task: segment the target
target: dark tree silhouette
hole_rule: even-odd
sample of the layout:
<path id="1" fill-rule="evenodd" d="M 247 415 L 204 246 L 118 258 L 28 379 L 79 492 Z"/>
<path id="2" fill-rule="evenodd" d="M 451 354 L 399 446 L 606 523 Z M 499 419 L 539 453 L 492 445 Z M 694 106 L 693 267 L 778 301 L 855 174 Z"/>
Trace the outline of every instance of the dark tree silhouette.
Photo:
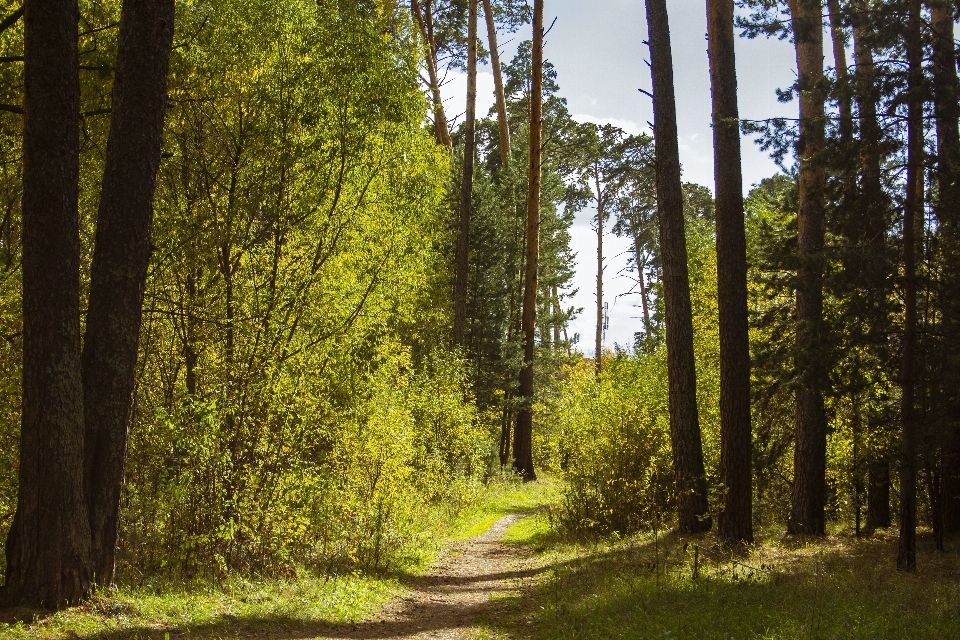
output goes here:
<path id="1" fill-rule="evenodd" d="M 80 246 L 78 222 L 79 137 L 78 5 L 76 0 L 51 0 L 25 4 L 23 175 L 23 394 L 18 504 L 6 547 L 7 568 L 3 600 L 9 604 L 59 606 L 86 598 L 91 591 L 90 535 L 83 481 L 84 464 L 83 396 L 80 363 L 80 317 L 79 306 Z"/>
<path id="2" fill-rule="evenodd" d="M 646 0 L 646 6 L 653 86 L 655 155 L 656 159 L 656 187 L 659 219 L 668 359 L 669 406 L 672 445 L 678 495 L 679 531 L 687 533 L 707 531 L 713 526 L 708 510 L 704 463 L 696 400 L 696 376 L 693 343 L 692 316 L 688 272 L 673 74 L 673 67 L 666 0 Z"/>
<path id="3" fill-rule="evenodd" d="M 746 244 L 742 187 L 741 158 L 733 21 L 734 17 L 734 0 L 707 0 L 708 33 L 713 112 L 715 199 L 720 349 L 720 397 L 721 443 L 720 479 L 723 486 L 724 502 L 718 518 L 718 533 L 727 542 L 752 541 L 752 494 L 749 331 L 748 322 Z"/>
<path id="4" fill-rule="evenodd" d="M 110 584 L 113 578 L 120 519 L 120 502 L 133 398 L 145 284 L 151 253 L 151 232 L 155 186 L 161 155 L 164 115 L 167 102 L 167 79 L 174 28 L 174 0 L 126 0 L 122 6 L 117 67 L 112 96 L 112 112 L 91 274 L 90 295 L 82 360 L 86 446 L 86 485 L 91 535 L 91 555 L 94 578 L 98 584 Z"/>
<path id="5" fill-rule="evenodd" d="M 520 372 L 519 391 L 521 404 L 517 418 L 517 424 L 514 434 L 514 467 L 526 482 L 536 479 L 532 457 L 532 408 L 534 392 L 534 362 L 536 319 L 537 277 L 539 257 L 539 242 L 542 135 L 543 117 L 542 113 L 543 83 L 543 0 L 535 0 L 533 20 L 532 65 L 532 87 L 530 95 L 530 118 L 525 270 L 522 321 L 522 329 L 524 336 L 524 362 Z"/>

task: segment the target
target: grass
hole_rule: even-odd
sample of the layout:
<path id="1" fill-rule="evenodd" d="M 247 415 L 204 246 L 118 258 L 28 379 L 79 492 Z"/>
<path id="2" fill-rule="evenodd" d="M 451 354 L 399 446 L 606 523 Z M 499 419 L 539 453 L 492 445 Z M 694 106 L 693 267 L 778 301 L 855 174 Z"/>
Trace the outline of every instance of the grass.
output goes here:
<path id="1" fill-rule="evenodd" d="M 537 517 L 518 522 L 505 533 L 507 542 L 530 545 L 546 566 L 534 589 L 512 604 L 514 614 L 488 628 L 488 638 L 515 637 L 549 640 L 593 638 L 800 639 L 939 639 L 960 637 L 960 540 L 949 540 L 946 553 L 936 554 L 928 538 L 921 536 L 918 573 L 914 575 L 895 571 L 896 531 L 880 532 L 866 539 L 840 534 L 821 540 L 791 539 L 772 531 L 757 544 L 736 554 L 718 550 L 711 535 L 683 538 L 671 533 L 663 537 L 639 536 L 622 541 L 570 541 L 551 532 L 546 518 Z M 693 578 L 695 558 L 698 577 Z"/>
<path id="2" fill-rule="evenodd" d="M 332 624 L 358 621 L 377 612 L 385 601 L 400 594 L 401 586 L 395 581 L 356 574 L 326 578 L 306 574 L 293 581 L 249 581 L 238 578 L 217 587 L 206 585 L 166 585 L 150 588 L 107 590 L 96 595 L 84 605 L 46 615 L 20 610 L 2 612 L 9 619 L 5 624 L 0 617 L 0 638 L 15 640 L 26 639 L 84 638 L 92 640 L 147 639 L 177 638 L 181 636 L 225 638 L 255 636 L 293 630 L 317 634 Z M 12 621 L 25 615 L 29 621 Z"/>
<path id="3" fill-rule="evenodd" d="M 509 514 L 534 511 L 556 502 L 559 498 L 562 487 L 560 481 L 551 476 L 543 476 L 538 481 L 524 484 L 512 476 L 503 476 L 490 482 L 482 498 L 476 506 L 462 514 L 454 528 L 452 537 L 454 541 L 464 540 L 483 533 L 502 517 Z"/>
<path id="4" fill-rule="evenodd" d="M 298 638 L 320 636 L 333 625 L 356 622 L 376 616 L 386 601 L 402 596 L 409 575 L 427 570 L 438 549 L 447 544 L 482 533 L 504 514 L 533 510 L 555 499 L 560 485 L 550 478 L 525 485 L 507 475 L 491 481 L 477 501 L 462 511 L 453 521 L 436 528 L 442 533 L 424 538 L 422 551 L 406 570 L 389 574 L 365 574 L 358 572 L 335 576 L 323 576 L 301 571 L 296 579 L 276 580 L 253 580 L 238 576 L 222 584 L 175 584 L 160 582 L 153 585 L 132 587 L 124 586 L 99 593 L 85 604 L 55 613 L 45 613 L 28 610 L 0 610 L 0 640 L 83 638 L 87 640 L 174 640 L 181 637 L 218 639 L 272 637 Z"/>

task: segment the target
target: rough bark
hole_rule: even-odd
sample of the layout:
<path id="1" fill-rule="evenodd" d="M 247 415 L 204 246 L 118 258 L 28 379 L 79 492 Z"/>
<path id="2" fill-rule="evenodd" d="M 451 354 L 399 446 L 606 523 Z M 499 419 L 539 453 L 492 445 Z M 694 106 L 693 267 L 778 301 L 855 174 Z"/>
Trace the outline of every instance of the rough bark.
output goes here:
<path id="1" fill-rule="evenodd" d="M 886 295 L 886 269 L 884 261 L 877 259 L 884 251 L 886 224 L 886 206 L 882 183 L 880 141 L 881 131 L 877 115 L 877 93 L 873 52 L 870 42 L 871 33 L 865 19 L 867 7 L 859 0 L 854 4 L 853 23 L 854 55 L 856 64 L 855 93 L 858 114 L 860 175 L 858 217 L 853 232 L 863 244 L 862 249 L 864 256 L 859 265 L 859 272 L 862 295 L 869 296 L 868 304 L 871 316 L 882 318 Z M 890 526 L 890 466 L 885 454 L 872 449 L 867 454 L 868 481 L 867 486 L 867 514 L 866 529 Z"/>
<path id="2" fill-rule="evenodd" d="M 957 293 L 960 289 L 960 109 L 954 29 L 954 8 L 951 4 L 936 2 L 931 4 L 934 86 L 937 144 L 937 180 L 939 197 L 934 204 L 943 255 L 943 267 L 940 298 L 943 315 L 943 336 L 955 336 L 960 318 L 960 304 L 957 300 Z M 955 399 L 960 393 L 960 370 L 958 352 L 951 339 L 944 345 L 946 354 L 945 381 L 947 401 L 951 405 L 942 413 L 953 418 L 947 420 L 941 445 L 943 474 L 941 490 L 943 503 L 942 520 L 945 531 L 950 534 L 960 531 L 960 452 L 957 445 L 960 440 L 960 428 L 955 417 L 958 413 Z"/>
<path id="3" fill-rule="evenodd" d="M 452 150 L 452 141 L 440 91 L 437 63 L 437 49 L 426 25 L 426 20 L 419 4 L 418 0 L 411 0 L 411 9 L 416 25 L 427 46 L 426 62 L 428 73 L 429 86 L 433 105 L 434 131 L 438 143 Z M 425 10 L 430 12 L 429 0 Z"/>
<path id="4" fill-rule="evenodd" d="M 490 53 L 490 60 L 494 78 L 495 97 L 498 119 L 498 129 L 501 160 L 504 167 L 508 166 L 512 151 L 510 130 L 507 116 L 507 112 L 501 65 L 498 48 L 498 40 L 495 19 L 490 0 L 483 0 L 483 8 L 485 15 Z"/>
<path id="5" fill-rule="evenodd" d="M 696 377 L 693 344 L 692 316 L 687 263 L 672 57 L 666 0 L 646 0 L 646 5 L 653 86 L 655 152 L 656 156 L 656 183 L 665 307 L 671 437 L 678 498 L 678 529 L 685 534 L 709 530 L 712 524 L 708 509 L 703 455 L 696 400 Z"/>
<path id="6" fill-rule="evenodd" d="M 604 199 L 598 170 L 595 165 L 594 170 L 595 187 L 597 191 L 596 199 L 597 207 L 597 267 L 596 290 L 596 323 L 595 346 L 595 370 L 597 376 L 602 372 L 602 348 L 604 315 L 603 304 L 603 241 Z"/>
<path id="7" fill-rule="evenodd" d="M 878 528 L 889 527 L 891 523 L 890 504 L 890 465 L 887 459 L 878 459 L 870 462 L 868 467 L 867 514 L 866 529 L 871 530 Z"/>
<path id="8" fill-rule="evenodd" d="M 823 316 L 823 276 L 822 253 L 824 244 L 825 172 L 818 154 L 823 150 L 825 133 L 823 78 L 823 43 L 821 5 L 817 0 L 791 0 L 790 7 L 793 24 L 800 96 L 800 133 L 796 151 L 800 161 L 798 222 L 799 263 L 796 298 L 797 335 L 794 353 L 798 372 L 796 393 L 794 475 L 791 516 L 787 530 L 795 534 L 824 535 L 824 517 L 826 454 L 826 421 L 819 368 Z"/>
<path id="9" fill-rule="evenodd" d="M 742 185 L 741 158 L 733 20 L 734 0 L 707 0 L 709 54 L 713 109 L 714 164 L 720 351 L 720 398 L 721 444 L 720 477 L 724 494 L 724 502 L 718 518 L 718 534 L 727 542 L 752 542 L 752 492 L 749 335 L 748 323 L 746 245 Z"/>
<path id="10" fill-rule="evenodd" d="M 467 318 L 467 304 L 469 269 L 470 239 L 474 170 L 476 151 L 476 108 L 478 4 L 476 0 L 469 0 L 468 36 L 467 102 L 466 107 L 464 137 L 464 153 L 459 216 L 459 229 L 455 260 L 456 267 L 454 297 L 453 343 L 455 347 L 463 347 L 465 343 Z"/>
<path id="11" fill-rule="evenodd" d="M 12 605 L 23 604 L 53 607 L 76 602 L 90 595 L 90 535 L 83 484 L 83 404 L 80 358 L 78 187 L 79 141 L 78 13 L 77 0 L 29 1 L 25 7 L 22 276 L 23 280 L 23 399 L 18 504 L 6 547 L 7 568 L 3 600 Z"/>
<path id="12" fill-rule="evenodd" d="M 161 154 L 164 115 L 167 101 L 167 78 L 173 34 L 174 0 L 126 0 L 122 8 L 117 66 L 112 95 L 112 112 L 91 273 L 90 295 L 82 362 L 86 437 L 85 472 L 91 534 L 91 556 L 95 582 L 104 586 L 113 580 L 120 517 L 120 502 L 133 398 L 145 282 L 150 259 L 154 193 Z"/>
<path id="13" fill-rule="evenodd" d="M 537 275 L 539 258 L 540 197 L 541 183 L 542 94 L 543 88 L 543 0 L 534 0 L 532 60 L 532 84 L 530 100 L 530 118 L 526 242 L 522 328 L 524 336 L 524 362 L 520 374 L 520 405 L 514 437 L 514 467 L 526 482 L 536 479 L 532 458 L 532 408 L 534 392 L 534 361 L 536 318 Z"/>
<path id="14" fill-rule="evenodd" d="M 907 178 L 903 228 L 904 262 L 904 324 L 901 379 L 902 390 L 901 407 L 900 520 L 897 566 L 899 570 L 916 571 L 916 432 L 914 405 L 914 394 L 916 347 L 916 223 L 921 213 L 922 199 L 920 184 L 922 168 L 921 159 L 923 140 L 922 122 L 921 67 L 920 0 L 910 0 L 909 7 L 907 49 L 909 68 L 907 135 L 908 139 Z"/>

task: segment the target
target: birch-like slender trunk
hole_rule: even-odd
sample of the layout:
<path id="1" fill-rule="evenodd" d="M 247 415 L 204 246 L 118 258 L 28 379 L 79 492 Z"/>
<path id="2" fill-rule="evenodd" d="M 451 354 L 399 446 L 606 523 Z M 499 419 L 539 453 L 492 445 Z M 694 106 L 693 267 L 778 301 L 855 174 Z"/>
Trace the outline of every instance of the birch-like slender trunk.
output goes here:
<path id="1" fill-rule="evenodd" d="M 603 245 L 604 201 L 598 169 L 594 165 L 594 176 L 596 192 L 597 214 L 597 266 L 596 289 L 596 322 L 595 345 L 595 373 L 599 376 L 602 371 L 602 348 L 604 313 L 603 306 L 603 272 L 604 268 Z"/>

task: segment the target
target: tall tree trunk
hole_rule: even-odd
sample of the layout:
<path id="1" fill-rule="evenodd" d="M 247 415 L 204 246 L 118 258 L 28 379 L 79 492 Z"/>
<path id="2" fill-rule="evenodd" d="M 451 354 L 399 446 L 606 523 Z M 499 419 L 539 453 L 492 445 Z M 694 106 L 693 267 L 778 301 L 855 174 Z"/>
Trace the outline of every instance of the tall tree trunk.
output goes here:
<path id="1" fill-rule="evenodd" d="M 693 343 L 692 313 L 689 287 L 673 74 L 673 67 L 666 0 L 646 0 L 646 6 L 654 101 L 654 131 L 656 162 L 656 182 L 665 305 L 671 438 L 678 496 L 679 530 L 684 533 L 708 531 L 713 526 L 708 511 L 705 473 L 696 399 L 696 376 Z"/>
<path id="2" fill-rule="evenodd" d="M 742 185 L 741 158 L 733 20 L 734 0 L 707 0 L 709 53 L 713 109 L 714 165 L 715 174 L 719 324 L 720 344 L 720 377 L 721 451 L 720 476 L 724 494 L 724 503 L 718 518 L 718 534 L 727 542 L 752 542 L 752 494 L 749 331 L 748 324 L 746 245 Z"/>
<path id="3" fill-rule="evenodd" d="M 595 165 L 594 172 L 595 186 L 597 190 L 596 202 L 597 206 L 597 268 L 596 291 L 596 315 L 595 354 L 595 373 L 599 376 L 602 371 L 602 348 L 604 315 L 603 302 L 603 237 L 604 205 L 603 194 L 597 168 Z"/>
<path id="4" fill-rule="evenodd" d="M 904 331 L 902 351 L 903 361 L 901 375 L 902 383 L 901 416 L 902 429 L 900 473 L 900 525 L 897 564 L 898 570 L 916 571 L 916 443 L 914 401 L 914 389 L 916 346 L 916 224 L 922 210 L 922 193 L 920 186 L 922 168 L 921 157 L 923 146 L 921 80 L 921 0 L 910 0 L 909 8 L 907 48 L 909 67 L 907 136 L 908 140 L 907 179 L 903 229 L 904 259 Z"/>
<path id="5" fill-rule="evenodd" d="M 467 316 L 466 310 L 467 302 L 469 270 L 470 232 L 472 212 L 473 179 L 476 150 L 476 104 L 478 5 L 477 0 L 470 0 L 469 5 L 468 32 L 468 49 L 467 94 L 463 170 L 459 217 L 459 231 L 456 252 L 456 278 L 454 294 L 454 312 L 453 343 L 455 347 L 463 347 L 465 343 Z"/>
<path id="6" fill-rule="evenodd" d="M 80 251 L 78 220 L 79 139 L 78 8 L 77 0 L 28 1 L 25 5 L 22 270 L 23 284 L 23 395 L 18 504 L 6 546 L 6 581 L 2 600 L 11 605 L 26 604 L 52 607 L 77 602 L 91 593 L 90 534 L 84 490 L 83 392 L 81 379 L 79 289 Z"/>
<path id="7" fill-rule="evenodd" d="M 161 153 L 164 115 L 167 101 L 167 78 L 173 34 L 174 0 L 125 0 L 122 8 L 117 66 L 112 96 L 112 112 L 91 273 L 90 295 L 82 360 L 86 438 L 86 486 L 90 520 L 92 567 L 97 584 L 105 585 L 113 582 L 127 441 L 131 417 L 145 283 L 150 258 L 154 192 Z"/>
<path id="8" fill-rule="evenodd" d="M 853 130 L 852 105 L 852 94 L 846 57 L 846 39 L 843 27 L 840 0 L 828 0 L 828 4 L 834 64 L 838 87 L 838 108 L 840 120 L 839 129 L 841 144 L 846 148 L 852 140 Z"/>
<path id="9" fill-rule="evenodd" d="M 823 535 L 825 531 L 824 515 L 826 456 L 826 421 L 821 385 L 821 334 L 823 330 L 823 277 L 822 252 L 824 244 L 825 172 L 819 155 L 824 145 L 825 131 L 823 79 L 823 44 L 821 4 L 816 0 L 790 0 L 793 24 L 800 93 L 800 133 L 797 150 L 800 161 L 798 224 L 800 262 L 796 298 L 797 330 L 795 356 L 798 373 L 796 396 L 794 475 L 791 515 L 788 530 L 795 534 Z"/>
<path id="10" fill-rule="evenodd" d="M 526 482 L 536 479 L 532 458 L 532 410 L 534 391 L 534 366 L 537 278 L 539 255 L 540 204 L 543 73 L 543 22 L 544 0 L 534 0 L 532 59 L 532 86 L 530 100 L 530 121 L 525 268 L 522 328 L 524 335 L 524 362 L 520 374 L 520 405 L 514 437 L 514 467 Z"/>
<path id="11" fill-rule="evenodd" d="M 957 298 L 960 287 L 960 111 L 954 31 L 954 7 L 944 2 L 931 4 L 934 70 L 934 92 L 937 140 L 937 179 L 939 196 L 935 205 L 943 257 L 943 272 L 939 298 L 943 314 L 943 336 L 955 336 L 960 318 L 960 307 Z M 942 446 L 943 474 L 942 482 L 943 524 L 946 531 L 952 533 L 960 531 L 960 427 L 954 418 L 948 420 Z M 953 405 L 943 412 L 946 416 L 957 416 L 957 407 L 954 399 L 960 392 L 960 373 L 956 365 L 958 353 L 950 338 L 943 346 L 948 354 L 946 372 L 947 402 Z"/>
<path id="12" fill-rule="evenodd" d="M 871 296 L 868 304 L 871 315 L 882 322 L 886 296 L 886 262 L 880 258 L 884 253 L 886 226 L 886 206 L 882 183 L 880 141 L 881 132 L 877 114 L 877 90 L 875 80 L 875 70 L 870 30 L 866 19 L 867 9 L 862 0 L 857 0 L 854 5 L 853 22 L 854 51 L 856 66 L 855 95 L 857 103 L 860 144 L 860 163 L 859 214 L 856 232 L 862 240 L 864 257 L 860 260 L 861 280 L 865 295 Z M 890 465 L 886 455 L 873 449 L 868 452 L 867 515 L 866 529 L 890 526 Z M 882 332 L 875 327 L 869 330 L 877 334 Z M 876 339 L 871 337 L 870 342 L 875 343 Z"/>
<path id="13" fill-rule="evenodd" d="M 498 128 L 501 160 L 504 167 L 508 166 L 511 153 L 511 139 L 507 112 L 501 65 L 498 48 L 498 40 L 495 19 L 490 0 L 483 0 L 483 6 L 488 34 L 488 41 L 490 52 L 490 60 L 494 78 L 495 96 L 498 119 Z"/>
<path id="14" fill-rule="evenodd" d="M 426 61 L 430 88 L 433 106 L 434 126 L 434 132 L 438 143 L 452 150 L 452 141 L 440 91 L 439 76 L 437 65 L 437 50 L 426 24 L 429 18 L 430 6 L 430 0 L 428 0 L 425 9 L 428 13 L 426 19 L 417 0 L 411 0 L 411 9 L 416 24 L 427 46 L 427 52 Z"/>

